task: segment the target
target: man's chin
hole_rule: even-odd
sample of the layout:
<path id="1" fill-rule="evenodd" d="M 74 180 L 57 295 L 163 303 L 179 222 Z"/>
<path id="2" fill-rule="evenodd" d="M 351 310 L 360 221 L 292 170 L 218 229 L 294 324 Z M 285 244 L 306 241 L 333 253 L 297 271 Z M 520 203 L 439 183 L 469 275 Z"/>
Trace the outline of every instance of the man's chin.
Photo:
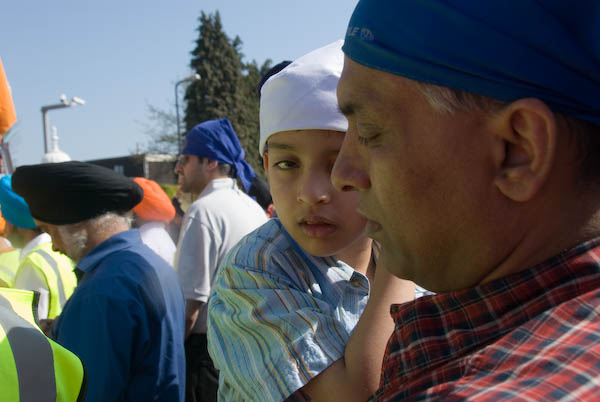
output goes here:
<path id="1" fill-rule="evenodd" d="M 381 252 L 380 257 L 381 265 L 389 272 L 393 275 L 402 279 L 413 280 L 407 276 L 410 276 L 407 271 L 401 268 L 406 267 L 406 261 L 399 256 L 392 253 L 386 250 L 390 247 L 383 244 L 381 244 Z"/>

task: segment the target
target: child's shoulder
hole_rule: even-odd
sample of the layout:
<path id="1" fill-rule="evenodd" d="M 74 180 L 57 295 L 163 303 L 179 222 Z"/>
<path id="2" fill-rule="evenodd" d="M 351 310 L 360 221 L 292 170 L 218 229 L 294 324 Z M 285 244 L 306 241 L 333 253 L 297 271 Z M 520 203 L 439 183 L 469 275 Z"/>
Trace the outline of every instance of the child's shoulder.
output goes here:
<path id="1" fill-rule="evenodd" d="M 228 255 L 228 264 L 239 266 L 248 269 L 263 271 L 269 271 L 283 264 L 287 265 L 286 261 L 293 261 L 299 259 L 303 259 L 304 252 L 294 243 L 290 236 L 277 218 L 273 218 L 243 238 Z"/>

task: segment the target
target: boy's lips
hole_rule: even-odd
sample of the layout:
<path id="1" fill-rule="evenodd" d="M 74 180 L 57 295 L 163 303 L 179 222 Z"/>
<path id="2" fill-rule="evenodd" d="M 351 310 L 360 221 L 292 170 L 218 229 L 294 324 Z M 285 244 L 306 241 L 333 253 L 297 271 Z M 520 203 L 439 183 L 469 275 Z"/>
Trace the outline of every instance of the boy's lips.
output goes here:
<path id="1" fill-rule="evenodd" d="M 310 237 L 320 238 L 328 236 L 337 230 L 337 225 L 330 220 L 320 216 L 314 215 L 306 216 L 300 219 L 298 223 L 300 227 L 304 234 Z"/>

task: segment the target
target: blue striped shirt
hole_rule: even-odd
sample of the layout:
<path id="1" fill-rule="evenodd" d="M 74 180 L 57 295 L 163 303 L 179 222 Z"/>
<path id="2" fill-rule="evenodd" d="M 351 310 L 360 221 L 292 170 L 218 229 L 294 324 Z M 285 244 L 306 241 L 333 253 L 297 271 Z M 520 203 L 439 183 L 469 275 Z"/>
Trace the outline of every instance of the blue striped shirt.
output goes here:
<path id="1" fill-rule="evenodd" d="M 219 400 L 280 401 L 285 399 L 337 360 L 343 357 L 345 346 L 367 303 L 369 292 L 369 282 L 365 276 L 355 271 L 348 265 L 332 257 L 316 257 L 305 253 L 284 229 L 278 219 L 273 219 L 243 239 L 227 256 L 216 279 L 215 291 L 210 298 L 208 310 L 208 329 L 209 351 L 216 367 L 220 372 Z"/>

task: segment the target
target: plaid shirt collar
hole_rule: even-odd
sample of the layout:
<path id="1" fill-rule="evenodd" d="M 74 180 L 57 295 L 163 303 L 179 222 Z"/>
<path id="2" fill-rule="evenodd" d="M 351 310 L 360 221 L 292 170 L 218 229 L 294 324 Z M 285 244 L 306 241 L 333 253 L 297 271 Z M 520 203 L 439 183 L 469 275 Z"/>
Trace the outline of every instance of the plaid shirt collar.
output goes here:
<path id="1" fill-rule="evenodd" d="M 564 252 L 532 268 L 469 289 L 443 294 L 424 296 L 410 303 L 391 306 L 391 312 L 396 324 L 396 329 L 389 342 L 383 364 L 382 387 L 401 378 L 409 384 L 411 378 L 425 376 L 437 367 L 453 359 L 461 357 L 492 342 L 541 313 L 581 294 L 600 287 L 600 238 L 596 238 Z"/>

